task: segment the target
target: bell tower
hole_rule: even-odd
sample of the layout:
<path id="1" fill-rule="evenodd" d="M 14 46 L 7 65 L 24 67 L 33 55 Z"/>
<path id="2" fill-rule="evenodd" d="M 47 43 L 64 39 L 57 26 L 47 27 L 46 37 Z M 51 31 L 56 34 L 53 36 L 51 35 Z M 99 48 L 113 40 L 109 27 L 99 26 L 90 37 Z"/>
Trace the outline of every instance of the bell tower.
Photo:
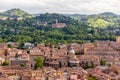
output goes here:
<path id="1" fill-rule="evenodd" d="M 57 25 L 58 21 L 56 18 L 56 23 Z"/>

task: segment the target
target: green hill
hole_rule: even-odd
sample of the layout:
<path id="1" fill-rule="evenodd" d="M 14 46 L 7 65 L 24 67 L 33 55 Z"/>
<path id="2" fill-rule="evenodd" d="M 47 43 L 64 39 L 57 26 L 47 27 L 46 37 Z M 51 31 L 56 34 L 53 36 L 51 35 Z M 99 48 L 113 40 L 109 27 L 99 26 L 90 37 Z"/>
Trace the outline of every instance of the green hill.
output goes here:
<path id="1" fill-rule="evenodd" d="M 108 28 L 106 27 L 112 25 L 113 24 L 109 22 L 104 20 L 105 19 L 88 19 L 89 26 L 96 28 L 96 27 L 103 28 Z"/>
<path id="2" fill-rule="evenodd" d="M 11 41 L 18 42 L 22 44 L 26 42 L 30 42 L 35 43 L 35 44 L 40 42 L 42 43 L 49 44 L 49 42 L 51 42 L 56 45 L 58 43 L 80 43 L 91 42 L 95 40 L 115 40 L 115 36 L 116 36 L 114 32 L 115 32 L 113 28 L 113 31 L 108 31 L 110 30 L 106 28 L 112 24 L 110 23 L 117 23 L 119 22 L 119 17 L 113 17 L 109 16 L 105 17 L 96 15 L 89 15 L 91 16 L 85 15 L 79 15 L 82 16 L 80 20 L 77 20 L 73 18 L 59 14 L 55 14 L 45 13 L 46 14 L 41 14 L 38 16 L 31 18 L 25 19 L 20 21 L 12 20 L 0 20 L 0 36 L 1 34 L 0 42 L 6 42 Z M 14 9 L 10 10 L 3 13 L 9 14 L 9 16 L 14 16 L 12 15 L 18 16 L 20 17 L 29 15 L 29 14 L 25 12 L 18 9 Z M 63 28 L 54 28 L 54 29 L 51 27 L 54 22 L 55 24 L 56 19 L 61 23 L 66 23 L 67 27 Z M 47 26 L 37 25 L 31 25 L 38 22 L 46 22 L 48 23 Z M 96 28 L 99 27 L 101 28 Z M 79 16 L 78 14 L 77 16 Z M 116 24 L 118 25 L 120 24 Z"/>
<path id="3" fill-rule="evenodd" d="M 117 16 L 117 14 L 110 12 L 103 12 L 105 13 L 101 13 L 98 15 L 109 16 Z"/>
<path id="4" fill-rule="evenodd" d="M 120 24 L 120 16 L 111 12 L 104 12 L 104 13 L 89 15 L 69 15 L 69 17 L 79 20 L 80 22 L 84 22 L 88 24 L 90 27 L 97 28 L 97 27 L 100 28 L 105 28 L 109 27 L 118 28 L 120 26 L 119 22 Z"/>
<path id="5" fill-rule="evenodd" d="M 18 9 L 14 8 L 16 9 L 11 9 L 4 12 L 0 14 L 1 17 L 6 17 L 10 18 L 8 17 L 16 18 L 20 17 L 25 18 L 31 18 L 35 16 L 31 14 L 30 14 L 25 11 L 21 10 L 17 8 Z"/>

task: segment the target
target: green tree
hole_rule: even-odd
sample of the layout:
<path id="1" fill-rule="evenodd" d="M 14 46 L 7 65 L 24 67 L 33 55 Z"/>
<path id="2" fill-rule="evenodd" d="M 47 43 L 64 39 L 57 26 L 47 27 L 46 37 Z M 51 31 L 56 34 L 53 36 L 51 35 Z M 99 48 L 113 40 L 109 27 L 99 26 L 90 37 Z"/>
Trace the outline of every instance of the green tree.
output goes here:
<path id="1" fill-rule="evenodd" d="M 19 66 L 23 67 L 27 66 L 23 63 Z"/>
<path id="2" fill-rule="evenodd" d="M 88 67 L 90 68 L 94 68 L 94 64 L 92 64 Z"/>
<path id="3" fill-rule="evenodd" d="M 15 56 L 15 58 L 18 58 L 18 53 L 16 53 Z"/>
<path id="4" fill-rule="evenodd" d="M 8 46 L 8 48 L 13 48 L 10 44 L 6 46 Z"/>
<path id="5" fill-rule="evenodd" d="M 86 63 L 83 67 L 84 69 L 88 69 L 89 67 Z"/>
<path id="6" fill-rule="evenodd" d="M 102 59 L 101 61 L 100 59 L 100 65 L 105 65 L 106 63 L 106 61 Z"/>
<path id="7" fill-rule="evenodd" d="M 37 57 L 35 60 L 36 62 L 34 66 L 34 69 L 42 68 L 43 66 L 43 58 L 41 57 Z"/>
<path id="8" fill-rule="evenodd" d="M 94 77 L 89 77 L 89 79 L 87 80 L 98 80 Z"/>
<path id="9" fill-rule="evenodd" d="M 9 66 L 9 62 L 5 61 L 4 61 L 2 65 L 3 66 Z"/>

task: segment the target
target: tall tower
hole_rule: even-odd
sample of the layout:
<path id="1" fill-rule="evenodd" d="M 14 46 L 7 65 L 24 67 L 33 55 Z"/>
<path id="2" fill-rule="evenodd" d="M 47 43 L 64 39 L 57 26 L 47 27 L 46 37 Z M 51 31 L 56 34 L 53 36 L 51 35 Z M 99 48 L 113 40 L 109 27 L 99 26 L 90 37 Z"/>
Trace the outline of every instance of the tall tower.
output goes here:
<path id="1" fill-rule="evenodd" d="M 74 49 L 72 48 L 74 47 L 70 47 L 70 50 L 69 48 L 68 53 L 69 57 L 73 57 L 76 56 L 75 53 Z"/>
<path id="2" fill-rule="evenodd" d="M 56 18 L 56 23 L 57 25 L 58 21 Z"/>

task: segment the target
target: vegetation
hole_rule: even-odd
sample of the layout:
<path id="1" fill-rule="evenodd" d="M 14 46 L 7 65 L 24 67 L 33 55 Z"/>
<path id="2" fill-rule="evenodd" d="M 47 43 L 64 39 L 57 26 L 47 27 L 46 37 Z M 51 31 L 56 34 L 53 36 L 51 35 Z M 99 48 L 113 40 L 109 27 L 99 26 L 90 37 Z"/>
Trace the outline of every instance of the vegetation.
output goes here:
<path id="1" fill-rule="evenodd" d="M 9 62 L 5 61 L 4 61 L 2 65 L 3 66 L 9 66 Z"/>
<path id="2" fill-rule="evenodd" d="M 24 11 L 19 9 L 20 8 L 16 8 L 14 9 L 13 9 L 6 11 L 2 13 L 0 13 L 0 17 L 3 18 L 10 18 L 8 17 L 15 18 L 19 18 L 17 17 L 26 18 L 30 18 L 34 17 L 34 15 L 28 14 L 28 13 Z"/>
<path id="3" fill-rule="evenodd" d="M 15 55 L 15 58 L 18 58 L 19 56 L 17 52 Z"/>
<path id="4" fill-rule="evenodd" d="M 105 65 L 106 64 L 105 60 L 100 60 L 100 65 Z"/>
<path id="5" fill-rule="evenodd" d="M 120 18 L 120 16 L 116 14 L 109 12 L 104 12 L 104 13 L 92 15 L 69 15 L 69 17 L 71 17 L 75 19 L 78 19 L 80 21 L 85 22 L 92 27 L 103 28 L 105 29 L 106 28 L 110 27 L 115 28 L 119 28 L 120 24 L 119 25 L 120 20 L 119 16 Z"/>
<path id="6" fill-rule="evenodd" d="M 6 20 L 4 21 L 0 20 L 0 42 L 7 42 L 11 41 L 20 43 L 20 46 L 17 48 L 23 48 L 24 50 L 24 43 L 29 42 L 34 43 L 35 45 L 38 43 L 43 43 L 48 46 L 49 42 L 52 42 L 56 47 L 57 43 L 65 43 L 63 44 L 70 43 L 80 43 L 92 42 L 95 40 L 110 40 L 114 41 L 116 36 L 116 34 L 110 31 L 106 31 L 109 29 L 111 29 L 112 25 L 111 24 L 111 17 L 107 17 L 89 16 L 83 16 L 81 20 L 83 21 L 78 20 L 68 17 L 58 14 L 52 14 L 46 13 L 44 14 L 40 14 L 42 15 L 31 18 L 20 21 L 14 20 Z M 17 15 L 21 17 L 21 16 L 25 16 L 29 13 L 24 12 L 19 9 L 14 9 L 4 12 L 7 13 L 10 15 L 12 14 Z M 62 23 L 66 23 L 68 27 L 56 29 L 51 28 L 51 26 L 54 22 L 55 24 L 56 19 L 58 19 L 58 21 Z M 47 22 L 48 24 L 47 26 L 33 25 L 32 24 L 37 22 Z M 118 22 L 120 21 L 119 19 L 115 19 L 115 21 L 112 21 L 113 23 L 117 22 L 116 27 L 120 25 L 119 24 Z M 113 28 L 113 30 L 115 29 L 117 28 Z M 87 19 L 82 19 L 85 18 Z M 108 25 L 110 26 L 106 26 L 107 25 Z M 103 27 L 105 28 L 100 28 Z M 110 23 L 110 25 L 108 24 Z M 10 45 L 9 47 L 11 47 Z"/>
<path id="7" fill-rule="evenodd" d="M 89 26 L 102 28 L 106 28 L 107 26 L 112 25 L 110 22 L 106 21 L 103 19 L 90 19 L 88 20 Z"/>
<path id="8" fill-rule="evenodd" d="M 84 69 L 94 68 L 94 64 L 92 62 L 91 65 L 85 64 L 83 66 Z"/>
<path id="9" fill-rule="evenodd" d="M 90 76 L 88 80 L 98 80 L 96 78 L 91 76 L 91 78 Z"/>
<path id="10" fill-rule="evenodd" d="M 14 48 L 10 45 L 7 45 L 9 49 L 10 48 Z"/>
<path id="11" fill-rule="evenodd" d="M 24 67 L 27 65 L 23 63 L 19 66 Z"/>
<path id="12" fill-rule="evenodd" d="M 37 57 L 35 61 L 36 61 L 35 65 L 34 66 L 35 71 L 36 69 L 44 67 L 43 66 L 43 58 L 41 57 Z"/>

